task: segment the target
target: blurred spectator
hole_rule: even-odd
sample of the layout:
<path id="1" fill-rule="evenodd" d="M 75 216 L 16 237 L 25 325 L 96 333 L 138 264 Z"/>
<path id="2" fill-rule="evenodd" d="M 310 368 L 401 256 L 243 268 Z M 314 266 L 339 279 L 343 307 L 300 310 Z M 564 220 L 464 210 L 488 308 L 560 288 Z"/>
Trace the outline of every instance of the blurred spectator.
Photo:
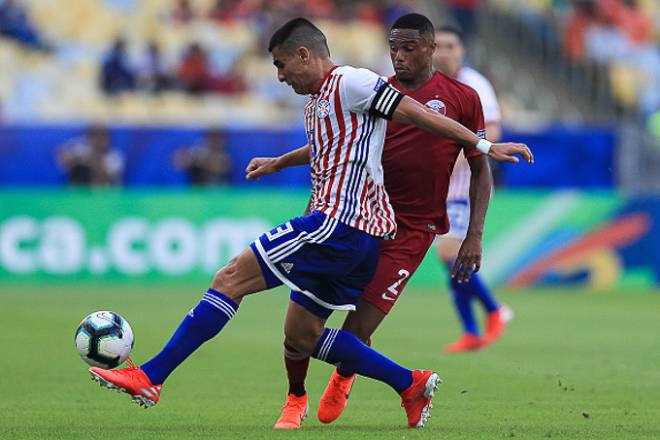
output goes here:
<path id="1" fill-rule="evenodd" d="M 479 0 L 448 0 L 449 11 L 454 19 L 462 30 L 467 40 L 472 39 L 478 30 L 478 13 L 481 1 Z"/>
<path id="2" fill-rule="evenodd" d="M 355 14 L 354 18 L 357 18 L 357 20 L 366 23 L 381 24 L 381 18 L 379 8 L 375 5 L 370 2 L 365 1 L 361 1 L 356 4 Z"/>
<path id="3" fill-rule="evenodd" d="M 651 20 L 640 7 L 637 0 L 622 0 L 618 5 L 617 9 L 614 16 L 618 26 L 625 32 L 629 40 L 635 45 L 642 45 L 651 41 L 653 34 L 653 24 Z"/>
<path id="4" fill-rule="evenodd" d="M 191 94 L 196 95 L 208 92 L 212 92 L 224 94 L 233 94 L 242 93 L 248 90 L 247 85 L 245 81 L 237 69 L 237 64 L 234 64 L 228 73 L 220 75 L 213 73 L 207 52 L 199 43 L 193 43 L 187 49 L 182 59 L 178 69 L 178 79 L 181 86 L 185 91 Z"/>
<path id="5" fill-rule="evenodd" d="M 212 76 L 206 51 L 197 43 L 192 43 L 185 52 L 178 69 L 178 77 L 183 89 L 189 93 L 194 94 L 199 94 L 205 92 L 210 91 L 212 87 Z"/>
<path id="6" fill-rule="evenodd" d="M 617 13 L 615 2 L 601 1 L 597 6 L 595 19 L 589 25 L 584 35 L 584 40 L 585 54 L 587 59 L 601 63 L 606 63 L 625 55 L 630 48 L 629 42 L 624 32 L 616 26 L 615 18 Z"/>
<path id="7" fill-rule="evenodd" d="M 409 5 L 410 2 L 400 1 L 389 1 L 385 6 L 381 14 L 382 18 L 382 23 L 388 30 L 394 22 L 400 17 L 407 14 L 411 13 L 415 11 L 414 5 Z"/>
<path id="8" fill-rule="evenodd" d="M 254 12 L 254 3 L 248 0 L 215 0 L 207 14 L 208 19 L 221 23 L 231 22 L 236 20 L 249 18 Z"/>
<path id="9" fill-rule="evenodd" d="M 171 79 L 162 57 L 160 46 L 155 42 L 151 40 L 148 44 L 139 69 L 139 87 L 144 90 L 157 94 L 171 87 Z"/>
<path id="10" fill-rule="evenodd" d="M 226 142 L 224 134 L 219 129 L 212 129 L 207 132 L 206 139 L 202 144 L 180 149 L 175 152 L 173 159 L 175 168 L 186 171 L 191 184 L 200 186 L 209 185 L 227 184 L 230 183 L 232 174 L 232 162 L 225 146 Z"/>
<path id="11" fill-rule="evenodd" d="M 336 6 L 333 1 L 327 0 L 317 0 L 313 1 L 304 1 L 304 15 L 313 19 L 331 19 L 336 18 Z"/>
<path id="12" fill-rule="evenodd" d="M 119 38 L 115 40 L 111 50 L 102 64 L 100 81 L 102 90 L 108 95 L 112 95 L 127 91 L 134 89 L 136 80 L 134 71 L 131 69 L 126 51 L 126 44 L 123 39 Z"/>
<path id="13" fill-rule="evenodd" d="M 90 128 L 85 137 L 70 141 L 60 148 L 57 155 L 57 163 L 66 174 L 70 184 L 78 186 L 100 186 L 121 185 L 124 168 L 124 162 L 122 154 L 117 150 L 111 148 L 109 135 L 106 128 L 97 126 Z"/>
<path id="14" fill-rule="evenodd" d="M 567 55 L 573 60 L 580 60 L 584 59 L 585 53 L 585 35 L 587 31 L 596 21 L 596 4 L 594 0 L 576 0 L 573 5 L 573 9 L 566 24 L 564 34 L 564 45 Z"/>
<path id="15" fill-rule="evenodd" d="M 171 18 L 176 22 L 185 24 L 190 22 L 196 18 L 195 12 L 189 0 L 178 0 L 177 3 L 171 12 Z"/>
<path id="16" fill-rule="evenodd" d="M 234 95 L 243 93 L 248 91 L 248 85 L 239 69 L 238 70 L 239 63 L 234 63 L 230 71 L 225 74 L 215 76 L 212 81 L 212 90 L 218 93 L 229 95 Z"/>
<path id="17" fill-rule="evenodd" d="M 0 5 L 0 34 L 13 39 L 29 47 L 40 50 L 50 50 L 50 48 L 43 40 L 40 36 L 35 26 L 31 21 L 25 6 L 14 0 L 4 0 Z"/>
<path id="18" fill-rule="evenodd" d="M 582 59 L 586 56 L 597 61 L 605 61 L 622 56 L 632 47 L 643 45 L 651 41 L 653 33 L 653 25 L 651 20 L 639 6 L 637 0 L 575 0 L 572 13 L 565 28 L 564 39 L 566 52 L 571 59 L 578 60 Z"/>

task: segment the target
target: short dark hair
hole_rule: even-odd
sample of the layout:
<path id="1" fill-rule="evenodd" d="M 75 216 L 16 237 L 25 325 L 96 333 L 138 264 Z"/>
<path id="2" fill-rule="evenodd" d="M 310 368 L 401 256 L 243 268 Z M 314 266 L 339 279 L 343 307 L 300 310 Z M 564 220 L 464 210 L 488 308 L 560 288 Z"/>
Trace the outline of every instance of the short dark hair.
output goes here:
<path id="1" fill-rule="evenodd" d="M 322 31 L 307 19 L 299 17 L 288 21 L 272 34 L 267 51 L 271 52 L 275 47 L 279 47 L 287 52 L 291 52 L 301 46 L 305 46 L 318 55 L 325 56 L 329 56 L 330 54 L 326 38 Z"/>
<path id="2" fill-rule="evenodd" d="M 441 26 L 436 29 L 436 32 L 441 33 L 449 33 L 454 35 L 458 38 L 461 43 L 464 43 L 464 37 L 463 32 L 458 26 L 450 24 L 446 24 Z"/>
<path id="3" fill-rule="evenodd" d="M 416 13 L 410 13 L 400 17 L 391 25 L 391 30 L 398 29 L 406 29 L 417 30 L 420 35 L 429 35 L 433 40 L 435 32 L 433 24 L 426 16 Z"/>

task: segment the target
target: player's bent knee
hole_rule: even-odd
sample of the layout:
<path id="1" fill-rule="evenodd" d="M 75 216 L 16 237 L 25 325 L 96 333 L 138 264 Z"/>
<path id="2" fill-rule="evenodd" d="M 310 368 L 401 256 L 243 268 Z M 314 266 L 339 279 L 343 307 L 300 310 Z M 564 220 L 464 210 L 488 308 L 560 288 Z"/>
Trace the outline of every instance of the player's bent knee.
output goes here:
<path id="1" fill-rule="evenodd" d="M 233 300 L 239 300 L 241 295 L 237 288 L 236 289 L 237 284 L 235 281 L 235 270 L 232 270 L 230 262 L 230 264 L 217 271 L 213 278 L 212 284 L 212 288 L 222 293 Z"/>

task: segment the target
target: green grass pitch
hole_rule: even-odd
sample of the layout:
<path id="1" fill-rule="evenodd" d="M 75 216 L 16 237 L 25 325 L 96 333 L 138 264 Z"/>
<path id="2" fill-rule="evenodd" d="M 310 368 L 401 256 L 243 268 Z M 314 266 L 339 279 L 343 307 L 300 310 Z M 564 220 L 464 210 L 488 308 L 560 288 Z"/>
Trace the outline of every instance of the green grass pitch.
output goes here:
<path id="1" fill-rule="evenodd" d="M 92 382 L 74 347 L 73 334 L 80 319 L 91 311 L 108 308 L 127 317 L 136 334 L 135 360 L 144 361 L 161 347 L 187 310 L 197 302 L 205 286 L 72 285 L 62 283 L 47 287 L 21 284 L 0 286 L 0 439 L 26 438 L 97 439 L 289 438 L 468 439 L 610 439 L 660 438 L 660 295 L 644 293 L 603 293 L 531 291 L 500 295 L 515 311 L 516 317 L 502 341 L 482 352 L 464 355 L 442 355 L 440 348 L 460 334 L 446 294 L 417 290 L 408 292 L 374 338 L 375 347 L 406 366 L 435 369 L 444 380 L 435 399 L 432 419 L 424 430 L 405 430 L 405 416 L 397 395 L 386 386 L 364 378 L 358 380 L 344 415 L 332 425 L 324 426 L 315 417 L 318 399 L 331 372 L 331 366 L 312 360 L 309 379 L 310 415 L 300 432 L 276 432 L 271 429 L 281 407 L 286 389 L 282 357 L 282 324 L 288 296 L 282 289 L 246 299 L 236 318 L 220 336 L 202 348 L 172 376 L 164 388 L 160 404 L 146 411 L 131 403 L 127 395 L 112 393 Z M 330 324 L 338 325 L 340 314 Z"/>

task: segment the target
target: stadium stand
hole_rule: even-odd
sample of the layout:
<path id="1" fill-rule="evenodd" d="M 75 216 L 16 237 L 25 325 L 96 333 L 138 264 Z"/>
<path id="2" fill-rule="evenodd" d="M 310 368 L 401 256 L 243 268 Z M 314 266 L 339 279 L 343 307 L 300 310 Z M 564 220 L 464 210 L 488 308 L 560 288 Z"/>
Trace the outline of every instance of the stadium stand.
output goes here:
<path id="1" fill-rule="evenodd" d="M 78 120 L 107 121 L 135 119 L 139 122 L 166 122 L 174 117 L 181 122 L 194 123 L 207 120 L 206 112 L 210 109 L 219 113 L 223 123 L 239 122 L 247 117 L 257 124 L 270 125 L 295 119 L 297 106 L 301 101 L 278 84 L 264 46 L 266 37 L 280 15 L 285 16 L 288 12 L 316 17 L 333 42 L 333 55 L 338 62 L 360 64 L 379 70 L 386 64 L 383 34 L 387 21 L 407 9 L 396 2 L 320 2 L 306 1 L 286 2 L 276 1 L 258 2 L 241 0 L 230 2 L 196 1 L 188 2 L 116 0 L 97 2 L 69 0 L 65 9 L 55 0 L 22 0 L 37 30 L 53 43 L 53 53 L 33 53 L 21 45 L 3 41 L 0 45 L 0 60 L 13 60 L 0 74 L 0 97 L 5 103 L 5 113 L 11 120 Z M 192 46 L 207 54 L 208 70 L 204 94 L 218 94 L 192 106 L 189 98 L 181 89 L 190 90 L 190 84 L 180 77 L 191 72 L 189 60 L 184 63 L 186 51 Z M 160 87 L 156 94 L 164 93 L 154 106 L 153 89 L 134 79 L 145 64 L 145 53 L 151 44 L 159 47 L 161 68 L 165 76 L 173 78 L 172 87 Z M 109 95 L 130 93 L 137 96 L 106 97 L 98 88 L 105 71 L 117 74 L 117 63 L 112 63 L 113 41 L 125 40 L 126 58 L 121 68 L 124 79 L 130 79 Z M 231 114 L 223 114 L 222 108 L 232 108 Z M 278 11 L 274 15 L 264 11 Z"/>
<path id="2" fill-rule="evenodd" d="M 655 0 L 577 0 L 572 2 L 544 0 L 527 1 L 511 0 L 493 0 L 490 7 L 495 11 L 516 17 L 538 42 L 548 61 L 557 62 L 551 49 L 558 47 L 569 62 L 585 66 L 590 69 L 599 69 L 616 104 L 630 110 L 638 111 L 647 116 L 660 107 L 660 52 L 658 48 L 660 41 L 660 5 Z"/>

